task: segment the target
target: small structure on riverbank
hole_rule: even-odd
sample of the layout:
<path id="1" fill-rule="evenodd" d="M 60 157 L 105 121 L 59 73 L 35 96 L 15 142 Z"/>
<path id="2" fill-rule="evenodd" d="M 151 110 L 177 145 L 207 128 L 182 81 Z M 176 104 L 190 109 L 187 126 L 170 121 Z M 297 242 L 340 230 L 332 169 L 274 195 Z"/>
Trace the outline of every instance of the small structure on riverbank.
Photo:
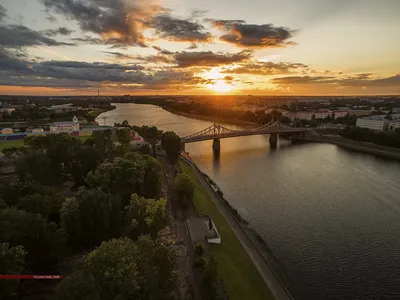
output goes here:
<path id="1" fill-rule="evenodd" d="M 199 216 L 199 217 L 187 219 L 186 223 L 188 227 L 191 239 L 193 243 L 206 241 L 211 244 L 221 244 L 221 238 L 219 233 L 213 221 L 210 216 Z"/>

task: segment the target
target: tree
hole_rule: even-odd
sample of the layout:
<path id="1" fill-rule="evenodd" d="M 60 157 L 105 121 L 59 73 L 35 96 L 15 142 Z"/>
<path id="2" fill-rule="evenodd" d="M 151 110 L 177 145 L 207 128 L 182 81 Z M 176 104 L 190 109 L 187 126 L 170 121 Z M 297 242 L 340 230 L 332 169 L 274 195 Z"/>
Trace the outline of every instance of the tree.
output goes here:
<path id="1" fill-rule="evenodd" d="M 94 171 L 101 163 L 104 159 L 100 150 L 97 149 L 93 146 L 89 146 L 85 145 L 79 149 L 76 154 L 74 158 L 74 163 L 71 168 L 71 173 L 74 178 L 76 185 L 80 186 L 84 184 L 87 176 L 89 172 Z"/>
<path id="2" fill-rule="evenodd" d="M 147 237 L 141 237 L 136 243 L 127 238 L 114 239 L 103 243 L 95 250 L 88 255 L 81 269 L 77 270 L 70 276 L 64 279 L 58 289 L 57 297 L 61 300 L 96 299 L 100 300 L 117 299 L 165 300 L 171 300 L 176 299 L 177 279 L 175 271 L 175 258 L 172 251 L 168 248 L 162 245 L 157 245 Z"/>
<path id="3" fill-rule="evenodd" d="M 37 151 L 32 151 L 24 155 L 19 157 L 16 161 L 16 172 L 21 180 L 28 180 L 33 179 L 41 184 L 45 184 L 49 185 L 53 184 L 56 180 L 57 175 L 55 174 L 54 170 L 51 165 L 51 161 L 45 153 Z"/>
<path id="4" fill-rule="evenodd" d="M 12 147 L 3 149 L 2 152 L 7 158 L 11 159 L 19 156 L 27 152 L 27 147 L 23 146 L 21 147 Z"/>
<path id="5" fill-rule="evenodd" d="M 174 184 L 174 189 L 175 195 L 182 206 L 186 208 L 188 207 L 190 203 L 192 203 L 194 196 L 195 189 L 195 185 L 190 177 L 185 174 L 179 174 L 176 178 Z"/>
<path id="6" fill-rule="evenodd" d="M 143 158 L 145 162 L 145 171 L 141 194 L 146 197 L 151 198 L 156 198 L 160 196 L 161 191 L 163 176 L 162 168 L 161 163 L 152 157 L 148 156 L 144 156 Z"/>
<path id="7" fill-rule="evenodd" d="M 156 239 L 159 231 L 165 227 L 168 223 L 169 217 L 166 208 L 166 200 L 162 199 L 157 200 L 140 197 L 135 193 L 131 198 L 131 202 L 127 208 L 126 217 L 126 230 L 127 236 L 135 240 L 141 235 L 145 235 L 149 234 L 151 238 Z"/>
<path id="8" fill-rule="evenodd" d="M 18 246 L 12 247 L 7 243 L 0 243 L 0 274 L 15 275 L 21 274 L 25 268 L 25 261 L 24 263 L 26 252 L 23 246 Z M 19 284 L 19 280 L 0 280 L 0 299 L 14 299 Z"/>
<path id="9" fill-rule="evenodd" d="M 2 186 L 0 189 L 0 198 L 2 198 L 8 206 L 14 206 L 32 213 L 39 213 L 44 219 L 58 223 L 60 220 L 60 211 L 63 200 L 64 201 L 63 197 L 59 196 L 55 190 L 51 187 L 43 186 L 36 182 L 24 181 Z"/>
<path id="10" fill-rule="evenodd" d="M 63 241 L 63 235 L 57 228 L 56 223 L 48 223 L 40 215 L 31 213 L 25 211 L 21 211 L 15 208 L 8 208 L 0 211 L 0 241 L 9 243 L 12 246 L 22 245 L 27 252 L 26 260 L 28 264 L 32 265 L 36 268 L 37 267 L 41 270 L 49 270 L 57 261 L 61 249 L 60 246 Z"/>
<path id="11" fill-rule="evenodd" d="M 66 232 L 71 243 L 76 246 L 95 246 L 99 244 L 103 241 L 117 236 L 120 231 L 122 209 L 120 199 L 99 189 L 88 190 L 82 187 L 75 197 L 65 201 L 62 207 L 61 214 L 61 221 L 62 227 Z"/>
<path id="12" fill-rule="evenodd" d="M 216 261 L 214 255 L 212 255 L 209 261 L 204 270 L 201 283 L 202 291 L 204 294 L 204 299 L 209 300 L 218 300 L 223 299 L 221 294 L 220 285 L 219 275 L 217 262 Z"/>
<path id="13" fill-rule="evenodd" d="M 87 177 L 86 182 L 90 188 L 100 188 L 104 191 L 113 194 L 119 195 L 125 205 L 129 200 L 131 195 L 135 193 L 139 193 L 144 180 L 146 166 L 143 159 L 135 161 L 131 161 L 124 159 L 114 163 L 104 163 L 98 167 L 96 171 L 90 172 Z"/>
<path id="14" fill-rule="evenodd" d="M 167 156 L 170 161 L 170 162 L 175 163 L 178 158 L 181 151 L 181 140 L 179 136 L 178 136 L 173 132 L 165 132 L 162 137 L 162 147 L 166 153 Z"/>
<path id="15" fill-rule="evenodd" d="M 144 163 L 145 167 L 145 171 L 142 185 L 140 191 L 140 195 L 149 198 L 156 198 L 160 195 L 161 191 L 163 176 L 161 163 L 154 158 L 150 156 L 146 155 L 142 155 L 132 152 L 127 154 L 124 158 L 134 163 L 140 164 Z"/>
<path id="16" fill-rule="evenodd" d="M 142 126 L 142 127 L 139 131 L 140 135 L 148 142 L 149 142 L 152 147 L 154 155 L 156 148 L 156 143 L 161 140 L 162 135 L 162 131 L 158 130 L 157 127 L 154 126 L 150 127 L 146 126 Z"/>

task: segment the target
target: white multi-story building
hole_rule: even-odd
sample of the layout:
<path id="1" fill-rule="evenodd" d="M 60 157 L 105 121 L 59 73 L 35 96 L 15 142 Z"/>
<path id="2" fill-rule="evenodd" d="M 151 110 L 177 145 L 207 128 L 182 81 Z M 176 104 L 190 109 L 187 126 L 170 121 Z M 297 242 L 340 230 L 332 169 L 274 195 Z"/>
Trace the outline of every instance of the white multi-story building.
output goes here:
<path id="1" fill-rule="evenodd" d="M 74 115 L 73 121 L 65 122 L 56 122 L 52 125 L 50 127 L 50 132 L 55 133 L 70 133 L 74 131 L 79 131 L 80 129 L 78 120 Z"/>
<path id="2" fill-rule="evenodd" d="M 376 116 L 372 116 L 360 118 L 357 119 L 356 126 L 363 128 L 367 128 L 372 130 L 381 131 L 388 130 L 389 126 L 389 121 L 390 120 L 386 119 L 386 115 L 374 115 Z"/>

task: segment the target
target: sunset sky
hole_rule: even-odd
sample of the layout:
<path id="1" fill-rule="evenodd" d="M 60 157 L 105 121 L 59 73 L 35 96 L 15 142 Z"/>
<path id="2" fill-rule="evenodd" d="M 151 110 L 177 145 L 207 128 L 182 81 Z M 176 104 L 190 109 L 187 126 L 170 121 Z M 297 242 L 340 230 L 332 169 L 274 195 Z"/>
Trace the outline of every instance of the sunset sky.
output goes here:
<path id="1" fill-rule="evenodd" d="M 400 0 L 157 0 L 0 0 L 0 94 L 64 95 L 97 94 L 98 89 L 104 94 L 236 94 L 269 95 L 351 95 L 400 94 Z"/>

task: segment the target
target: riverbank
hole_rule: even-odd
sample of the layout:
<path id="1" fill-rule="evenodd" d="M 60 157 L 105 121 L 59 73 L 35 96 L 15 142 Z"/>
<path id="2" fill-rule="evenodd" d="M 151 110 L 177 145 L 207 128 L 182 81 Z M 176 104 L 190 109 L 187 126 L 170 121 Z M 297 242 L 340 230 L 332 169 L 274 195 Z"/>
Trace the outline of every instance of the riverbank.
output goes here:
<path id="1" fill-rule="evenodd" d="M 308 137 L 301 139 L 307 142 L 324 143 L 328 143 L 336 145 L 343 148 L 351 150 L 380 156 L 388 158 L 400 160 L 400 149 L 378 145 L 376 144 L 351 140 L 338 136 L 333 136 L 324 135 L 320 136 Z"/>
<path id="2" fill-rule="evenodd" d="M 195 119 L 207 121 L 222 123 L 232 125 L 244 126 L 249 127 L 257 127 L 261 126 L 261 125 L 257 123 L 238 120 L 224 118 L 220 118 L 212 116 L 207 116 L 199 115 L 188 113 L 177 111 L 169 108 L 161 107 L 165 110 L 173 114 Z"/>
<path id="3" fill-rule="evenodd" d="M 222 279 L 229 295 L 230 299 L 261 299 L 265 300 L 270 299 L 284 300 L 291 299 L 282 286 L 259 250 L 228 208 L 218 196 L 197 167 L 190 159 L 180 160 L 180 165 L 183 172 L 192 178 L 196 184 L 196 190 L 194 202 L 199 214 L 206 214 L 212 217 L 221 235 L 222 244 L 218 245 L 211 245 L 220 267 Z"/>

